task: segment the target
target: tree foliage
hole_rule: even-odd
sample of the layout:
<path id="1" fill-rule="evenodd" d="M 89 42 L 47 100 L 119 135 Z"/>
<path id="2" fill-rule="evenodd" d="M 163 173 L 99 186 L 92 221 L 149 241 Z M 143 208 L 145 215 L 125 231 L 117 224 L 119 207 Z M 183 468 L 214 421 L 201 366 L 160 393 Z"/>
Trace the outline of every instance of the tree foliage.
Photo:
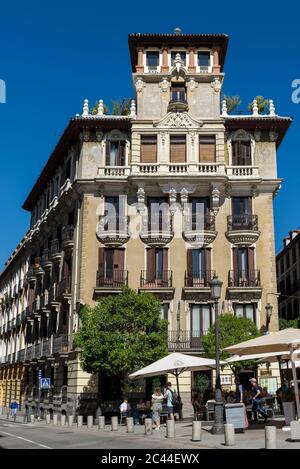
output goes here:
<path id="1" fill-rule="evenodd" d="M 160 318 L 160 303 L 151 293 L 138 293 L 126 287 L 119 295 L 113 295 L 103 298 L 94 308 L 84 307 L 81 312 L 81 320 L 82 324 L 79 330 L 75 335 L 75 346 L 81 349 L 80 358 L 83 369 L 90 373 L 103 373 L 109 376 L 117 375 L 121 381 L 125 381 L 129 373 L 139 369 L 162 357 L 167 355 L 167 321 Z"/>
<path id="2" fill-rule="evenodd" d="M 94 106 L 90 109 L 90 113 L 93 115 L 97 115 L 98 111 L 98 109 L 99 101 L 96 101 Z M 109 113 L 109 109 L 107 105 L 105 103 L 103 106 L 104 109 L 103 110 L 104 114 L 108 114 Z"/>
<path id="3" fill-rule="evenodd" d="M 232 113 L 234 109 L 235 109 L 241 105 L 242 101 L 239 95 L 235 95 L 231 96 L 228 94 L 223 94 L 221 99 L 226 101 L 227 111 L 228 114 Z"/>
<path id="4" fill-rule="evenodd" d="M 279 319 L 279 330 L 282 330 L 288 328 L 300 328 L 300 315 L 299 317 L 291 320 L 282 319 L 284 318 Z"/>
<path id="5" fill-rule="evenodd" d="M 253 99 L 256 99 L 258 108 L 258 112 L 259 114 L 263 114 L 267 106 L 268 106 L 269 100 L 264 98 L 264 97 L 260 95 L 258 96 L 257 96 Z M 253 112 L 253 102 L 252 102 L 248 104 L 248 108 L 251 113 Z"/>
<path id="6" fill-rule="evenodd" d="M 130 113 L 131 98 L 124 98 L 122 99 L 114 100 L 110 101 L 112 102 L 112 114 L 115 115 L 129 115 Z"/>
<path id="7" fill-rule="evenodd" d="M 254 322 L 247 318 L 239 317 L 229 314 L 224 314 L 219 317 L 219 336 L 220 356 L 221 360 L 225 360 L 232 355 L 227 352 L 223 352 L 222 349 L 240 342 L 252 339 L 261 335 Z M 212 324 L 207 334 L 203 338 L 203 346 L 206 356 L 210 358 L 215 358 L 215 326 Z M 235 362 L 230 365 L 235 375 L 242 368 L 252 366 L 256 363 L 252 361 L 243 361 L 241 362 Z"/>

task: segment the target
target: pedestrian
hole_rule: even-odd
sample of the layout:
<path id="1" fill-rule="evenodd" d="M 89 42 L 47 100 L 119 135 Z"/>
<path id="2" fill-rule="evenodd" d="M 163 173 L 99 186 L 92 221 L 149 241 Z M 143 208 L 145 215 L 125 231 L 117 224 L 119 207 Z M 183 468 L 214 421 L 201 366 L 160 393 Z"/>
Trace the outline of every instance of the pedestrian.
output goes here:
<path id="1" fill-rule="evenodd" d="M 18 408 L 18 404 L 16 400 L 13 400 L 10 405 L 10 409 L 11 415 L 14 420 L 15 421 L 16 421 L 16 417 Z"/>
<path id="2" fill-rule="evenodd" d="M 127 398 L 124 398 L 122 403 L 121 404 L 119 408 L 120 410 L 121 417 L 128 417 L 130 416 L 131 408 Z"/>
<path id="3" fill-rule="evenodd" d="M 155 424 L 155 430 L 160 430 L 160 415 L 162 411 L 162 405 L 164 400 L 164 396 L 162 393 L 160 388 L 156 388 L 154 393 L 152 396 L 152 413 L 153 411 L 152 417 L 153 421 Z"/>
<path id="4" fill-rule="evenodd" d="M 167 405 L 168 419 L 170 420 L 174 420 L 174 408 L 177 404 L 178 398 L 176 391 L 172 386 L 172 382 L 168 382 L 164 393 L 164 397 L 167 401 Z"/>
<path id="5" fill-rule="evenodd" d="M 252 401 L 252 408 L 254 420 L 255 423 L 259 422 L 258 421 L 258 414 L 262 415 L 266 422 L 267 420 L 267 414 L 263 408 L 262 407 L 262 388 L 257 384 L 257 380 L 255 378 L 251 378 L 250 380 L 252 388 L 251 387 Z"/>
<path id="6" fill-rule="evenodd" d="M 236 398 L 235 402 L 238 403 L 243 403 L 244 395 L 244 388 L 240 381 L 239 377 L 236 377 L 235 380 L 236 389 L 235 392 Z"/>

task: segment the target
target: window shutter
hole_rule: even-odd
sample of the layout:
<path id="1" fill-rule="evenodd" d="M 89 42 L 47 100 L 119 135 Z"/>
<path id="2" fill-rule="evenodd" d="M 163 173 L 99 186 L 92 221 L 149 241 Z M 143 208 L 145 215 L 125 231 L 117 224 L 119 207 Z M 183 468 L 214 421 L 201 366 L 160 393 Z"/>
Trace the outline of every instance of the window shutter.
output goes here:
<path id="1" fill-rule="evenodd" d="M 157 161 L 157 137 L 155 136 L 142 136 L 141 139 L 141 154 L 140 159 L 141 163 L 156 163 Z"/>
<path id="2" fill-rule="evenodd" d="M 175 163 L 181 163 L 186 162 L 186 137 L 184 136 L 171 136 L 170 141 L 170 162 Z"/>
<path id="3" fill-rule="evenodd" d="M 98 250 L 98 271 L 103 273 L 104 271 L 104 258 L 105 252 L 103 247 L 100 247 Z"/>
<path id="4" fill-rule="evenodd" d="M 192 275 L 193 271 L 193 262 L 192 249 L 188 249 L 187 252 L 187 269 L 188 275 Z"/>
<path id="5" fill-rule="evenodd" d="M 118 160 L 117 165 L 121 166 L 125 166 L 125 154 L 126 142 L 124 141 L 120 141 L 118 147 Z"/>
<path id="6" fill-rule="evenodd" d="M 156 252 L 155 248 L 149 248 L 147 251 L 147 270 L 150 275 L 152 275 L 155 273 L 156 269 Z"/>
<path id="7" fill-rule="evenodd" d="M 113 259 L 113 266 L 114 270 L 123 271 L 124 269 L 124 249 L 116 249 L 114 250 Z"/>
<path id="8" fill-rule="evenodd" d="M 239 272 L 238 257 L 238 248 L 233 248 L 233 263 L 234 277 L 234 281 L 236 282 L 239 276 Z"/>
<path id="9" fill-rule="evenodd" d="M 253 275 L 254 267 L 254 248 L 248 248 L 248 266 L 249 270 Z"/>
<path id="10" fill-rule="evenodd" d="M 216 148 L 215 137 L 200 137 L 199 140 L 199 161 L 202 163 L 211 163 L 216 161 Z"/>
<path id="11" fill-rule="evenodd" d="M 239 142 L 237 141 L 233 141 L 232 144 L 232 163 L 234 166 L 239 165 Z"/>
<path id="12" fill-rule="evenodd" d="M 163 251 L 163 271 L 167 271 L 168 269 L 168 249 L 164 248 Z"/>
<path id="13" fill-rule="evenodd" d="M 207 271 L 211 271 L 211 249 L 207 248 L 205 250 L 205 270 Z"/>
<path id="14" fill-rule="evenodd" d="M 106 140 L 106 166 L 109 166 L 110 164 L 110 141 L 108 140 Z"/>

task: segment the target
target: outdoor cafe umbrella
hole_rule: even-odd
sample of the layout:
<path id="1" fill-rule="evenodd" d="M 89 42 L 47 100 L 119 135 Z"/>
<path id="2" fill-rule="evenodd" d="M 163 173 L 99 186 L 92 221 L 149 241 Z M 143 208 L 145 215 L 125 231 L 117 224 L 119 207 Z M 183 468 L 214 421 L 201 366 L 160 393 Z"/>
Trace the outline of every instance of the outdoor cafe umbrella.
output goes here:
<path id="1" fill-rule="evenodd" d="M 215 360 L 199 357 L 189 355 L 175 352 L 174 352 L 161 359 L 129 375 L 129 378 L 133 379 L 140 378 L 145 378 L 162 375 L 163 374 L 169 373 L 174 375 L 176 379 L 177 389 L 178 396 L 180 396 L 179 387 L 179 381 L 178 379 L 179 375 L 186 371 L 204 370 L 208 370 L 214 368 L 216 364 Z M 221 364 L 227 364 L 222 362 Z"/>
<path id="2" fill-rule="evenodd" d="M 280 352 L 286 352 L 288 349 L 292 367 L 293 379 L 298 419 L 300 419 L 300 408 L 298 384 L 295 364 L 296 356 L 300 353 L 296 349 L 300 344 L 300 329 L 290 328 L 271 333 L 225 348 L 224 351 L 225 351 L 245 356 L 252 354 Z"/>

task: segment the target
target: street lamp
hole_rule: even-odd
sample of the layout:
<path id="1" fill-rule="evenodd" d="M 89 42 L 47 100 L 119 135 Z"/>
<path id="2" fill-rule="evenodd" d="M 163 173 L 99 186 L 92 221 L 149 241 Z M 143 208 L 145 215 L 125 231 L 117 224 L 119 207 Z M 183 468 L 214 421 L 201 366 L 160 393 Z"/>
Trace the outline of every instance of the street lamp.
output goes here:
<path id="1" fill-rule="evenodd" d="M 273 306 L 269 303 L 267 303 L 265 307 L 266 313 L 267 327 L 268 329 L 269 325 L 271 319 Z"/>
<path id="2" fill-rule="evenodd" d="M 216 366 L 216 373 L 215 396 L 215 418 L 214 423 L 212 429 L 212 434 L 223 434 L 224 432 L 223 406 L 220 375 L 220 363 L 219 340 L 219 330 L 218 307 L 218 303 L 221 296 L 221 291 L 223 282 L 219 280 L 217 276 L 215 276 L 209 283 L 211 290 L 211 297 L 214 302 L 215 308 L 215 344 Z"/>

